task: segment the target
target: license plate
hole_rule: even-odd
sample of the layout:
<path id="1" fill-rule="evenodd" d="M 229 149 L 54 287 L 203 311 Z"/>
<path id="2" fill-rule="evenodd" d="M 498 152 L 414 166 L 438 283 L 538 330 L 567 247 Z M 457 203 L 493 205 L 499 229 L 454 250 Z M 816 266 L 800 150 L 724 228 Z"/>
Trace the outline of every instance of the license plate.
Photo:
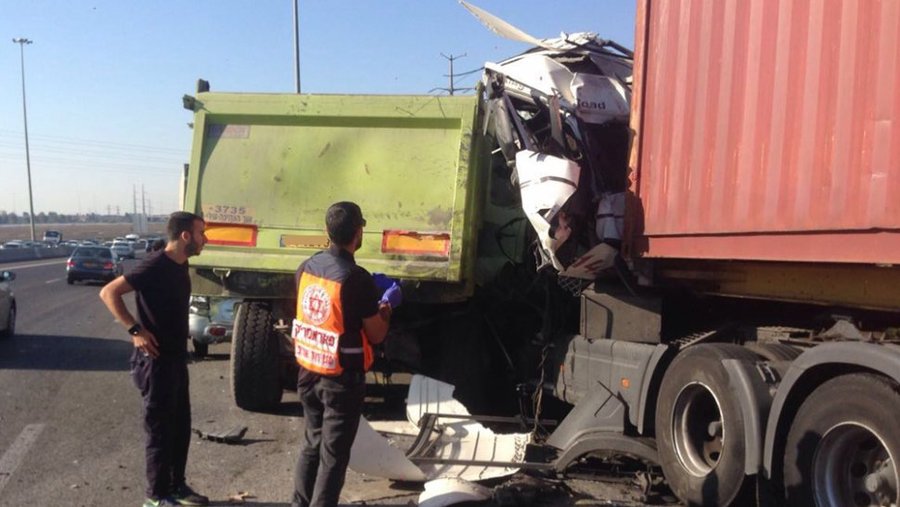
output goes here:
<path id="1" fill-rule="evenodd" d="M 98 264 L 94 262 L 84 262 L 83 265 L 86 268 L 94 268 L 98 267 Z"/>

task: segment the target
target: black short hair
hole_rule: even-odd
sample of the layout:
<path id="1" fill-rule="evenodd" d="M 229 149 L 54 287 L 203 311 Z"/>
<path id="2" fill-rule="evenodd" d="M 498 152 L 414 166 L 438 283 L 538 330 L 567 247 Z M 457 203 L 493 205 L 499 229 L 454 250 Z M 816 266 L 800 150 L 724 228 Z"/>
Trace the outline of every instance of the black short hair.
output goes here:
<path id="1" fill-rule="evenodd" d="M 355 203 L 347 201 L 332 204 L 327 210 L 325 219 L 327 232 L 331 241 L 339 246 L 347 246 L 352 242 L 358 228 L 366 225 L 366 222 L 362 215 L 360 207 Z"/>
<path id="2" fill-rule="evenodd" d="M 176 241 L 182 232 L 192 232 L 194 223 L 197 219 L 203 221 L 203 218 L 196 214 L 184 211 L 177 211 L 170 214 L 167 224 L 167 233 L 169 241 Z"/>

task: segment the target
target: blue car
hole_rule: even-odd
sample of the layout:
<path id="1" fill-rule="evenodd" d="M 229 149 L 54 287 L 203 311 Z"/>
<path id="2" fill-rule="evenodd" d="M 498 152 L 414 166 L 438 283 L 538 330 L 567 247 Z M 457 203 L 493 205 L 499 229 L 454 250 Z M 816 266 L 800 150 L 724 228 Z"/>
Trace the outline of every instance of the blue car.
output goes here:
<path id="1" fill-rule="evenodd" d="M 84 280 L 110 281 L 123 273 L 123 260 L 109 247 L 94 246 L 88 247 L 83 246 L 75 249 L 67 261 L 66 265 L 67 275 L 67 283 L 72 285 L 75 281 Z"/>

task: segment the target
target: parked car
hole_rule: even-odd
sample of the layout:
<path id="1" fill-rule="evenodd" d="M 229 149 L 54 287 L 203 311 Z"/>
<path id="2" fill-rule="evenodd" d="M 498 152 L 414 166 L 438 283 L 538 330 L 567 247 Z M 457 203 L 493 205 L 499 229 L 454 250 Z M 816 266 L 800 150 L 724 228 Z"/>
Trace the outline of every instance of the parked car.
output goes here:
<path id="1" fill-rule="evenodd" d="M 52 230 L 47 230 L 44 234 L 42 240 L 46 243 L 54 247 L 59 245 L 63 241 L 63 236 L 61 232 Z"/>
<path id="2" fill-rule="evenodd" d="M 77 247 L 68 259 L 66 264 L 67 274 L 67 283 L 71 284 L 79 280 L 93 280 L 110 281 L 123 273 L 123 267 L 122 258 L 111 248 L 95 246 L 97 247 Z"/>
<path id="3" fill-rule="evenodd" d="M 201 296 L 196 296 L 191 298 L 189 310 L 189 330 L 193 346 L 195 357 L 203 357 L 207 355 L 209 345 L 231 341 L 236 305 L 242 300 L 238 298 L 212 299 Z"/>
<path id="4" fill-rule="evenodd" d="M 0 338 L 5 338 L 14 335 L 15 331 L 16 317 L 16 303 L 13 291 L 12 283 L 16 276 L 14 272 L 5 270 L 0 273 Z"/>
<path id="5" fill-rule="evenodd" d="M 0 248 L 5 249 L 13 249 L 24 248 L 24 244 L 22 241 L 16 240 L 11 240 L 13 241 L 8 241 L 0 245 Z"/>
<path id="6" fill-rule="evenodd" d="M 145 250 L 146 252 L 150 252 L 159 250 L 164 249 L 166 245 L 166 241 L 162 238 L 156 237 L 158 238 L 149 238 L 146 245 Z"/>
<path id="7" fill-rule="evenodd" d="M 151 236 L 147 238 L 147 242 L 144 247 L 144 251 L 149 252 L 160 249 L 159 246 L 165 247 L 166 241 L 162 238 L 158 236 Z"/>
<path id="8" fill-rule="evenodd" d="M 132 244 L 126 241 L 114 241 L 111 246 L 111 249 L 119 256 L 125 258 L 131 259 L 135 259 L 135 252 L 134 248 Z"/>

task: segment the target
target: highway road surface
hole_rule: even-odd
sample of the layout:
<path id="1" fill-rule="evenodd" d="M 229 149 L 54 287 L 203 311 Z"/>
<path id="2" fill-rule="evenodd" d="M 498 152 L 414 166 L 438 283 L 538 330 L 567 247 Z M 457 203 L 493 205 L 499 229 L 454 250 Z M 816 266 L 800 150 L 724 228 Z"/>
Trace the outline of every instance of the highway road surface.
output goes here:
<path id="1" fill-rule="evenodd" d="M 120 324 L 114 322 L 98 297 L 101 284 L 66 284 L 64 258 L 1 265 L 16 272 L 15 290 L 19 311 L 16 337 L 0 340 L 0 506 L 117 506 L 140 505 L 144 497 L 143 444 L 139 394 L 131 382 L 127 365 L 132 343 Z M 211 346 L 209 358 L 190 364 L 193 426 L 205 432 L 225 431 L 236 426 L 249 427 L 241 445 L 227 445 L 193 437 L 188 466 L 188 481 L 199 491 L 210 496 L 215 505 L 230 505 L 229 499 L 243 498 L 243 505 L 289 506 L 294 465 L 303 422 L 295 395 L 287 391 L 278 413 L 249 413 L 236 408 L 230 398 L 228 362 L 229 344 Z M 563 483 L 541 484 L 534 499 L 533 481 L 523 480 L 521 490 L 531 504 L 589 506 L 640 505 L 634 486 L 626 481 L 567 480 Z M 341 499 L 344 504 L 405 505 L 417 499 L 421 484 L 398 484 L 365 477 L 350 471 Z M 127 297 L 128 305 L 133 308 L 133 297 Z M 126 271 L 136 262 L 127 261 Z"/>

